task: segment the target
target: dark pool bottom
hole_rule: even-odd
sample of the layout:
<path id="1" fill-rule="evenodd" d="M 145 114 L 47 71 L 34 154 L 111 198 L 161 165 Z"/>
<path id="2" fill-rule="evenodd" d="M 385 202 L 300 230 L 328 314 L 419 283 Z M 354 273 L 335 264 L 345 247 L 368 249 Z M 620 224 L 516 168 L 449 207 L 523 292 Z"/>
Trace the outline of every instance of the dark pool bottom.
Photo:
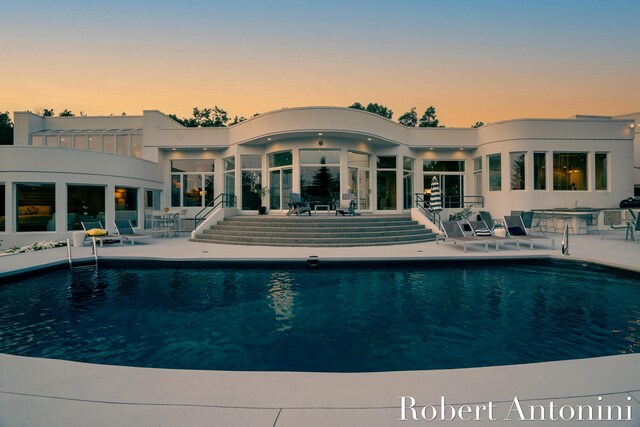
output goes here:
<path id="1" fill-rule="evenodd" d="M 266 268 L 223 268 L 219 266 L 134 268 L 115 264 L 97 271 L 52 271 L 0 286 L 0 352 L 21 355 L 106 364 L 148 367 L 215 370 L 350 372 L 460 368 L 550 361 L 637 352 L 640 348 L 640 277 L 576 263 L 522 261 L 505 263 L 456 263 L 375 267 L 302 269 L 277 266 Z"/>

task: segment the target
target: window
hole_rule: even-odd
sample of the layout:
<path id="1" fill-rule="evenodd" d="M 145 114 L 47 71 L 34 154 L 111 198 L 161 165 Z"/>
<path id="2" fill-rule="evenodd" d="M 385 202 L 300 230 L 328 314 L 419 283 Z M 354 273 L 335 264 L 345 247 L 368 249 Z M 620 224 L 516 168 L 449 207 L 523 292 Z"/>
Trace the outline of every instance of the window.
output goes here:
<path id="1" fill-rule="evenodd" d="M 377 210 L 395 210 L 397 206 L 396 187 L 396 156 L 381 156 L 377 158 Z"/>
<path id="2" fill-rule="evenodd" d="M 125 221 L 127 220 L 131 222 L 133 226 L 137 226 L 138 210 L 138 188 L 115 187 L 115 219 L 119 221 Z"/>
<path id="3" fill-rule="evenodd" d="M 55 184 L 43 183 L 37 183 L 35 184 L 16 184 L 16 216 L 17 220 L 16 227 L 16 231 L 21 232 L 44 231 L 55 231 Z"/>
<path id="4" fill-rule="evenodd" d="M 595 153 L 595 164 L 596 190 L 608 190 L 607 171 L 607 163 L 608 153 Z"/>
<path id="5" fill-rule="evenodd" d="M 100 135 L 89 135 L 88 140 L 88 149 L 92 151 L 101 151 L 101 143 L 100 139 L 101 139 Z"/>
<path id="6" fill-rule="evenodd" d="M 214 192 L 214 159 L 182 159 L 171 161 L 171 207 L 203 207 L 213 200 Z"/>
<path id="7" fill-rule="evenodd" d="M 67 134 L 64 134 L 60 135 L 59 143 L 59 147 L 62 148 L 68 148 L 66 149 L 72 148 L 72 136 Z"/>
<path id="8" fill-rule="evenodd" d="M 356 208 L 360 210 L 371 210 L 371 179 L 370 162 L 371 156 L 367 154 L 349 151 L 348 154 L 348 169 L 347 192 L 356 195 Z"/>
<path id="9" fill-rule="evenodd" d="M 572 190 L 583 191 L 587 190 L 587 153 L 563 153 L 555 152 L 553 155 L 553 189 L 557 191 Z"/>
<path id="10" fill-rule="evenodd" d="M 258 210 L 262 204 L 262 155 L 241 155 L 242 181 L 242 210 Z"/>
<path id="11" fill-rule="evenodd" d="M 405 157 L 403 159 L 403 205 L 404 209 L 409 209 L 412 207 L 413 197 L 414 163 L 414 159 Z"/>
<path id="12" fill-rule="evenodd" d="M 142 135 L 138 134 L 133 134 L 135 135 L 131 135 L 131 155 L 138 158 L 142 157 Z"/>
<path id="13" fill-rule="evenodd" d="M 482 157 L 478 157 L 473 159 L 474 171 L 475 172 L 481 172 L 482 170 Z"/>
<path id="14" fill-rule="evenodd" d="M 465 172 L 465 161 L 436 161 L 425 160 L 423 163 L 423 172 Z"/>
<path id="15" fill-rule="evenodd" d="M 524 152 L 515 152 L 510 154 L 511 181 L 511 190 L 525 190 L 525 160 L 526 156 Z"/>
<path id="16" fill-rule="evenodd" d="M 269 155 L 269 168 L 273 168 L 292 165 L 292 151 L 286 151 L 288 152 L 277 153 Z"/>
<path id="17" fill-rule="evenodd" d="M 113 154 L 115 153 L 115 139 L 114 135 L 103 135 L 103 152 Z"/>
<path id="18" fill-rule="evenodd" d="M 313 205 L 329 205 L 331 209 L 335 208 L 335 204 L 339 204 L 340 196 L 340 150 L 300 150 L 300 184 L 302 200 L 310 202 Z"/>
<path id="19" fill-rule="evenodd" d="M 0 184 L 0 232 L 2 232 L 6 231 L 6 226 L 5 222 L 6 216 L 6 197 L 5 184 Z"/>
<path id="20" fill-rule="evenodd" d="M 51 147 L 58 147 L 58 136 L 57 134 L 55 135 L 47 135 L 46 138 L 46 146 Z"/>
<path id="21" fill-rule="evenodd" d="M 105 227 L 105 186 L 74 185 L 67 185 L 67 230 L 83 230 L 82 222 L 91 221 L 100 221 Z"/>
<path id="22" fill-rule="evenodd" d="M 488 160 L 489 168 L 489 191 L 501 191 L 501 154 L 496 154 L 487 156 Z"/>
<path id="23" fill-rule="evenodd" d="M 539 153 L 534 153 L 534 190 L 546 190 L 546 153 L 537 152 Z"/>
<path id="24" fill-rule="evenodd" d="M 117 135 L 116 138 L 116 153 L 120 155 L 126 156 L 129 155 L 129 135 Z"/>
<path id="25" fill-rule="evenodd" d="M 33 135 L 31 139 L 31 145 L 36 146 L 42 146 L 43 144 L 43 136 L 39 135 Z"/>
<path id="26" fill-rule="evenodd" d="M 227 204 L 225 205 L 228 207 L 234 207 L 233 197 L 231 197 L 235 195 L 235 157 L 229 157 L 223 160 L 224 174 L 224 193 L 230 196 L 226 200 Z"/>
<path id="27" fill-rule="evenodd" d="M 74 149 L 81 150 L 86 150 L 87 148 L 87 139 L 86 135 L 82 134 L 79 134 L 74 136 Z"/>

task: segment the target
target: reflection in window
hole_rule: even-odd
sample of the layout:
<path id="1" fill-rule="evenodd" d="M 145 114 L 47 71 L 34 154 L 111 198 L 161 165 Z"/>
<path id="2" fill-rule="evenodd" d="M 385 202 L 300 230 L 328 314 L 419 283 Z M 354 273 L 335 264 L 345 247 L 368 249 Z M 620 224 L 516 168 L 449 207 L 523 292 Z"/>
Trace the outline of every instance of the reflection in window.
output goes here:
<path id="1" fill-rule="evenodd" d="M 88 149 L 92 151 L 101 151 L 100 136 L 101 135 L 89 135 L 88 140 Z"/>
<path id="2" fill-rule="evenodd" d="M 214 159 L 181 159 L 181 160 L 171 160 L 171 207 L 202 207 L 210 203 L 214 197 Z"/>
<path id="3" fill-rule="evenodd" d="M 607 169 L 607 153 L 595 153 L 595 168 L 596 186 L 596 190 L 608 190 Z"/>
<path id="4" fill-rule="evenodd" d="M 186 174 L 182 176 L 183 200 L 183 207 L 191 207 L 202 206 L 203 194 L 203 182 L 201 174 Z"/>
<path id="5" fill-rule="evenodd" d="M 501 191 L 501 154 L 496 154 L 487 156 L 489 165 L 489 191 Z"/>
<path id="6" fill-rule="evenodd" d="M 414 167 L 414 159 L 403 157 L 403 193 L 404 209 L 410 209 L 413 204 L 413 180 L 414 175 L 413 171 Z"/>
<path id="7" fill-rule="evenodd" d="M 55 184 L 16 184 L 16 209 L 17 225 L 16 230 L 19 232 L 44 231 L 55 231 Z"/>
<path id="8" fill-rule="evenodd" d="M 117 135 L 116 138 L 116 150 L 117 154 L 122 155 L 124 156 L 129 155 L 129 135 Z"/>
<path id="9" fill-rule="evenodd" d="M 31 145 L 36 146 L 42 146 L 43 144 L 43 137 L 39 135 L 33 135 L 31 139 Z"/>
<path id="10" fill-rule="evenodd" d="M 534 153 L 534 190 L 546 190 L 546 153 Z"/>
<path id="11" fill-rule="evenodd" d="M 262 204 L 262 155 L 241 155 L 242 179 L 242 210 L 258 210 Z"/>
<path id="12" fill-rule="evenodd" d="M 5 186 L 4 184 L 0 184 L 0 232 L 2 232 L 6 231 L 5 219 L 6 217 L 6 195 Z"/>
<path id="13" fill-rule="evenodd" d="M 87 148 L 86 135 L 75 135 L 74 138 L 74 149 L 82 150 L 86 150 Z"/>
<path id="14" fill-rule="evenodd" d="M 138 208 L 138 202 L 137 198 L 138 194 L 138 188 L 115 187 L 115 219 L 119 221 L 123 221 L 127 220 L 131 222 L 133 226 L 137 226 Z"/>
<path id="15" fill-rule="evenodd" d="M 286 152 L 271 154 L 268 156 L 269 162 L 269 167 L 272 168 L 292 165 L 292 154 L 291 150 Z"/>
<path id="16" fill-rule="evenodd" d="M 587 172 L 586 168 L 587 162 L 587 153 L 559 153 L 557 152 L 553 154 L 553 168 L 554 190 L 570 190 L 587 191 Z"/>
<path id="17" fill-rule="evenodd" d="M 397 206 L 396 167 L 396 160 L 395 156 L 381 156 L 377 158 L 377 210 L 395 210 Z"/>
<path id="18" fill-rule="evenodd" d="M 181 175 L 173 174 L 171 176 L 171 207 L 180 207 L 181 205 L 180 200 L 181 202 Z"/>
<path id="19" fill-rule="evenodd" d="M 235 206 L 233 198 L 235 194 L 235 157 L 230 157 L 223 159 L 224 175 L 224 193 L 228 195 L 226 199 L 226 207 L 233 207 Z"/>
<path id="20" fill-rule="evenodd" d="M 510 153 L 511 182 L 511 190 L 525 190 L 525 152 L 516 152 L 514 153 Z"/>
<path id="21" fill-rule="evenodd" d="M 115 153 L 115 137 L 112 135 L 104 135 L 103 138 L 103 152 L 113 154 Z"/>
<path id="22" fill-rule="evenodd" d="M 72 136 L 67 134 L 64 134 L 60 135 L 59 143 L 59 147 L 62 148 L 72 148 Z"/>
<path id="23" fill-rule="evenodd" d="M 72 185 L 67 185 L 67 230 L 83 230 L 82 222 L 91 221 L 100 221 L 105 227 L 105 186 Z"/>
<path id="24" fill-rule="evenodd" d="M 435 161 L 425 160 L 423 163 L 423 172 L 465 172 L 465 161 Z"/>
<path id="25" fill-rule="evenodd" d="M 136 135 L 131 135 L 131 155 L 138 158 L 142 157 L 142 135 L 138 134 L 134 134 Z"/>
<path id="26" fill-rule="evenodd" d="M 339 204 L 340 196 L 340 150 L 300 150 L 301 161 L 300 174 L 300 180 L 301 196 L 303 200 L 309 202 L 313 205 L 329 205 L 331 209 L 335 209 L 335 205 Z"/>
<path id="27" fill-rule="evenodd" d="M 214 163 L 214 159 L 185 159 L 181 160 L 171 160 L 171 172 L 215 172 Z"/>
<path id="28" fill-rule="evenodd" d="M 46 136 L 46 146 L 51 147 L 58 147 L 58 135 L 50 135 Z"/>

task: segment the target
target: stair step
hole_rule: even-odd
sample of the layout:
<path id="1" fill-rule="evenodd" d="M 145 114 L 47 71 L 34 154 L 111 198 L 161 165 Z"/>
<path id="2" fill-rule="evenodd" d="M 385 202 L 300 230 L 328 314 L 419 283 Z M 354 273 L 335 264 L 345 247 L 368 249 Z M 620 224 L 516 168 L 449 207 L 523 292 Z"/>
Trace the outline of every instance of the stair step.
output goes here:
<path id="1" fill-rule="evenodd" d="M 411 236 L 419 234 L 432 234 L 431 230 L 427 230 L 423 227 L 415 227 L 405 230 L 379 230 L 375 229 L 359 230 L 344 229 L 326 230 L 303 230 L 305 231 L 296 230 L 295 237 L 299 239 L 308 238 L 336 237 L 345 238 L 374 237 L 380 237 Z M 280 237 L 284 235 L 281 230 L 233 230 L 217 228 L 203 231 L 205 236 L 236 236 L 259 237 Z"/>
<path id="2" fill-rule="evenodd" d="M 399 241 L 387 239 L 389 240 L 372 242 L 368 241 L 364 242 L 351 239 L 347 241 L 339 242 L 328 242 L 324 241 L 320 242 L 314 240 L 308 241 L 295 241 L 291 240 L 283 241 L 276 241 L 272 239 L 265 239 L 264 241 L 256 240 L 247 241 L 239 239 L 228 240 L 218 239 L 206 239 L 201 236 L 193 240 L 194 242 L 209 243 L 232 245 L 263 246 L 276 246 L 299 247 L 348 247 L 371 246 L 382 246 L 432 242 L 436 240 L 435 235 L 428 237 L 422 237 L 411 240 L 403 240 Z"/>

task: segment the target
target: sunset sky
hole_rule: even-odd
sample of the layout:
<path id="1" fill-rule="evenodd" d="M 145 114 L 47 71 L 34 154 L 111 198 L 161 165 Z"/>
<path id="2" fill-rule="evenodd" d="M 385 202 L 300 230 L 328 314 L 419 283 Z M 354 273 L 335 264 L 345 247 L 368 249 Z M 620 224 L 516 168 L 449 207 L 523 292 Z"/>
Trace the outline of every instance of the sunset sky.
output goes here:
<path id="1" fill-rule="evenodd" d="M 39 1 L 6 1 L 1 9 L 0 111 L 19 111 L 52 108 L 58 113 L 66 108 L 91 115 L 127 114 L 136 115 L 149 108 L 188 117 L 193 107 L 221 106 L 231 115 L 247 116 L 284 107 L 316 105 L 347 106 L 355 101 L 381 103 L 393 109 L 395 119 L 415 105 L 420 113 L 433 104 L 443 125 L 467 127 L 480 120 L 486 122 L 522 117 L 566 117 L 577 114 L 613 115 L 640 111 L 640 1 L 634 0 L 450 1 L 189 1 Z"/>

